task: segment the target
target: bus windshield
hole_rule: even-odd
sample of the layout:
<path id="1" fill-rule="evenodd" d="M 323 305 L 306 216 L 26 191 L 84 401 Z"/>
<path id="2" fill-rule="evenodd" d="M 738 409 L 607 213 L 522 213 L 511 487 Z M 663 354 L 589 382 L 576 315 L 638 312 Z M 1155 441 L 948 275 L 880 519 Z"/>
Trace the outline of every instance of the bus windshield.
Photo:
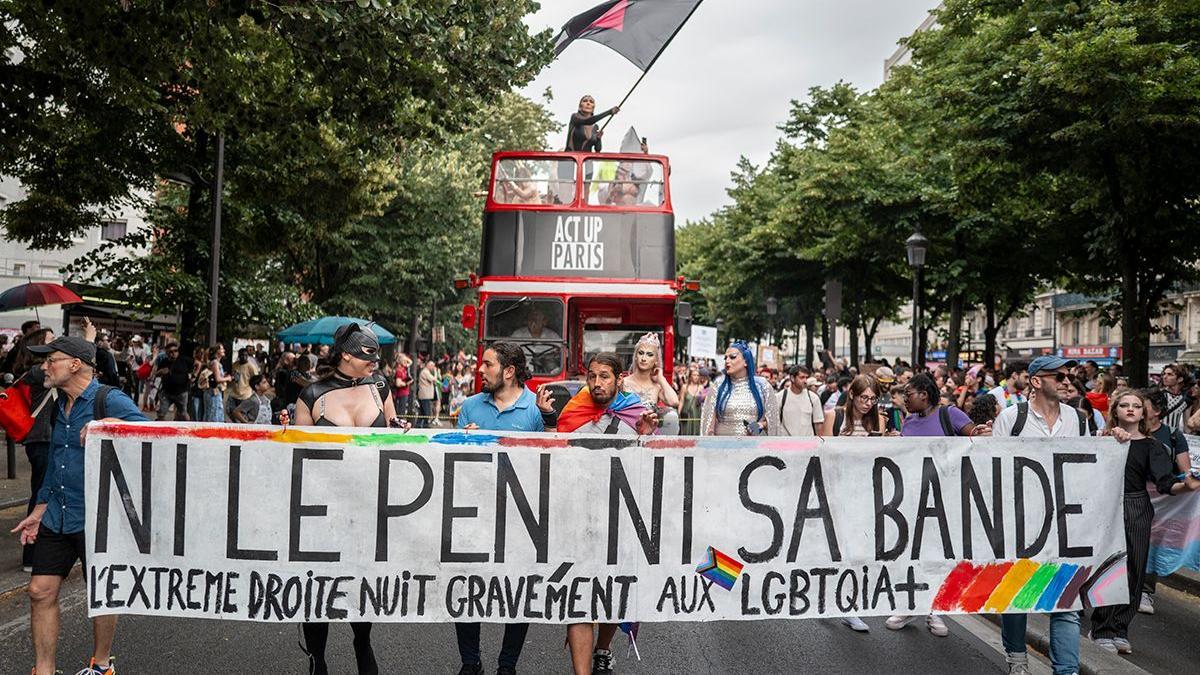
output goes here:
<path id="1" fill-rule="evenodd" d="M 497 162 L 493 190 L 493 198 L 497 203 L 536 205 L 571 204 L 575 199 L 576 167 L 575 161 L 567 160 L 509 158 Z"/>
<path id="2" fill-rule="evenodd" d="M 563 368 L 564 326 L 564 313 L 561 301 L 554 298 L 522 298 L 493 298 L 488 302 L 485 312 L 485 337 L 489 343 L 504 341 L 519 343 L 525 353 L 529 370 L 535 376 L 551 376 L 560 374 Z"/>

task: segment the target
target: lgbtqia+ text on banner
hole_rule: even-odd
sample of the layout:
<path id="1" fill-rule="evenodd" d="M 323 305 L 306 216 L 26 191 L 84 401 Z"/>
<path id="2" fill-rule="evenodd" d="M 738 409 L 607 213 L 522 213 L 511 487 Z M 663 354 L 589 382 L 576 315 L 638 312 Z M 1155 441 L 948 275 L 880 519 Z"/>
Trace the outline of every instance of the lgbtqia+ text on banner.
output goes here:
<path id="1" fill-rule="evenodd" d="M 93 424 L 86 442 L 88 593 L 90 614 L 118 613 L 284 622 L 313 620 L 545 622 L 694 621 L 976 612 L 1052 611 L 1128 601 L 1121 492 L 1125 449 L 1112 439 L 902 438 L 813 439 L 578 436 L 261 427 L 191 424 Z"/>

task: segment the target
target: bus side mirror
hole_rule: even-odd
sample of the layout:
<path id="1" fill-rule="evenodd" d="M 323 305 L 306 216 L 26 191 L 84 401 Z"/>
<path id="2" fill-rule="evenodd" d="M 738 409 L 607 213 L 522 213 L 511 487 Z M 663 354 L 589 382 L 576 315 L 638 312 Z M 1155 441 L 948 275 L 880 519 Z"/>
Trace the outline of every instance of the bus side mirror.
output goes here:
<path id="1" fill-rule="evenodd" d="M 464 329 L 471 330 L 475 328 L 476 322 L 476 307 L 473 305 L 465 305 L 462 310 L 461 323 Z"/>
<path id="2" fill-rule="evenodd" d="M 677 305 L 676 328 L 676 336 L 682 339 L 690 338 L 692 325 L 692 308 L 690 303 L 686 302 L 679 302 Z"/>

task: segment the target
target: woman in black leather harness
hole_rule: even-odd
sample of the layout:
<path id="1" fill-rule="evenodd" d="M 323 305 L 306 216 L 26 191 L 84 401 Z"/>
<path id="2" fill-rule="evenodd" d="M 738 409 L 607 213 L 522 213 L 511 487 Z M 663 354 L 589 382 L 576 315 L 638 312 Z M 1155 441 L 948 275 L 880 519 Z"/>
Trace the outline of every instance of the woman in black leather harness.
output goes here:
<path id="1" fill-rule="evenodd" d="M 379 342 L 373 332 L 352 323 L 339 328 L 326 361 L 318 367 L 317 380 L 303 389 L 296 404 L 295 425 L 306 426 L 385 427 L 405 427 L 410 426 L 397 417 L 386 379 L 376 371 L 379 359 Z M 304 648 L 309 657 L 309 675 L 328 675 L 325 655 L 329 629 L 329 623 L 302 623 Z M 370 641 L 371 622 L 351 622 L 354 649 L 359 675 L 377 675 L 379 671 Z"/>

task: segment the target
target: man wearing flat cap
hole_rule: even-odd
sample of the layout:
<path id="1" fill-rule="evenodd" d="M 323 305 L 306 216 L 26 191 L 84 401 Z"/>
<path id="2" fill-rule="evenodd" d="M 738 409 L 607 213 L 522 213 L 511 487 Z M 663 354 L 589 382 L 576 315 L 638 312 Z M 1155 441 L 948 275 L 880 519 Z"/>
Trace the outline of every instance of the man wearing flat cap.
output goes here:
<path id="1" fill-rule="evenodd" d="M 14 529 L 23 543 L 33 543 L 33 567 L 29 590 L 31 605 L 31 626 L 36 658 L 35 675 L 50 675 L 55 672 L 59 617 L 58 599 L 61 585 L 77 561 L 83 561 L 85 556 L 84 515 L 84 439 L 86 425 L 98 416 L 105 420 L 146 421 L 136 404 L 120 390 L 100 384 L 95 378 L 96 345 L 77 336 L 62 336 L 45 345 L 27 347 L 32 352 L 46 357 L 40 366 L 45 374 L 45 387 L 58 389 L 60 393 L 55 405 L 47 474 L 38 495 L 35 510 Z M 116 675 L 110 663 L 110 651 L 115 632 L 116 616 L 93 617 L 93 655 L 87 672 L 99 675 Z"/>

